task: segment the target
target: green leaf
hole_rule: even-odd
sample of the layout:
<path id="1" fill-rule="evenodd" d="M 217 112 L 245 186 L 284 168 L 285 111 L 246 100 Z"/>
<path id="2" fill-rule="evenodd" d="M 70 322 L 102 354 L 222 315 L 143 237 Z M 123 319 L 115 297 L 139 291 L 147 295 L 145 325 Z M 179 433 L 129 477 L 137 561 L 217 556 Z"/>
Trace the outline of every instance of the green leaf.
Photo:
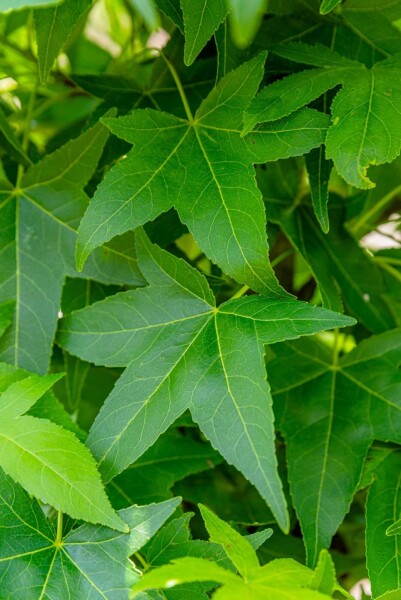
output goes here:
<path id="1" fill-rule="evenodd" d="M 109 491 L 111 498 L 115 498 L 115 505 L 123 501 L 125 506 L 128 498 L 133 501 L 142 503 L 160 501 L 172 496 L 171 489 L 174 483 L 191 474 L 210 469 L 223 460 L 208 444 L 202 444 L 187 436 L 182 435 L 177 431 L 169 431 L 158 439 L 159 440 L 125 471 L 111 482 Z"/>
<path id="2" fill-rule="evenodd" d="M 257 32 L 268 4 L 268 0 L 226 0 L 229 7 L 229 18 L 232 36 L 238 47 L 243 48 L 249 45 L 252 41 Z"/>
<path id="3" fill-rule="evenodd" d="M 401 551 L 399 547 L 398 530 L 399 526 L 398 521 L 401 511 L 401 498 L 399 489 L 401 481 L 401 455 L 398 448 L 393 450 L 376 468 L 374 481 L 369 491 L 366 509 L 366 521 L 367 525 L 366 538 L 367 565 L 372 588 L 373 597 L 376 597 L 398 587 L 401 575 L 400 561 Z"/>
<path id="4" fill-rule="evenodd" d="M 28 7 L 46 6 L 52 4 L 60 3 L 63 0 L 0 0 L 0 11 L 2 12 L 11 10 L 22 9 Z"/>
<path id="5" fill-rule="evenodd" d="M 216 310 L 213 297 L 204 277 L 188 265 L 150 243 L 143 234 L 138 234 L 138 254 L 142 271 L 151 285 L 146 289 L 122 293 L 74 313 L 65 319 L 59 335 L 59 343 L 70 352 L 97 364 L 112 366 L 129 365 L 103 407 L 89 434 L 88 444 L 97 459 L 106 480 L 110 480 L 140 456 L 174 420 L 189 407 L 193 417 L 212 444 L 226 459 L 244 473 L 270 505 L 281 526 L 287 526 L 284 498 L 276 470 L 274 443 L 273 417 L 269 404 L 270 395 L 262 360 L 264 344 L 353 323 L 351 319 L 292 300 L 279 300 L 254 296 L 226 302 Z M 208 401 L 213 388 L 213 404 Z M 126 402 L 134 396 L 136 402 Z M 247 355 L 247 365 L 242 359 Z"/>
<path id="6" fill-rule="evenodd" d="M 158 13 L 152 0 L 130 0 L 136 11 L 140 14 L 149 30 L 151 31 L 156 29 L 160 26 L 160 22 Z"/>
<path id="7" fill-rule="evenodd" d="M 8 301 L 0 304 L 0 337 L 2 336 L 9 325 L 11 324 L 14 311 L 14 301 Z"/>
<path id="8" fill-rule="evenodd" d="M 280 55 L 308 64 L 314 64 L 320 68 L 297 73 L 278 81 L 263 89 L 253 101 L 248 109 L 244 120 L 246 133 L 258 122 L 278 119 L 307 104 L 338 84 L 342 85 L 331 106 L 332 122 L 327 134 L 326 143 L 326 157 L 333 160 L 339 173 L 347 183 L 363 189 L 374 187 L 374 183 L 367 178 L 367 170 L 370 165 L 377 165 L 393 161 L 401 151 L 401 131 L 398 127 L 398 117 L 401 107 L 397 102 L 401 92 L 399 85 L 401 64 L 399 55 L 375 64 L 371 69 L 317 46 L 308 47 L 304 44 L 292 44 L 279 50 Z"/>
<path id="9" fill-rule="evenodd" d="M 329 13 L 334 10 L 337 6 L 341 4 L 342 0 L 322 0 L 319 10 L 320 14 L 324 15 Z"/>
<path id="10" fill-rule="evenodd" d="M 290 481 L 294 505 L 301 524 L 307 552 L 308 564 L 315 565 L 321 549 L 329 546 L 332 537 L 348 510 L 361 476 L 365 457 L 373 440 L 400 442 L 401 405 L 400 401 L 401 379 L 397 366 L 401 344 L 401 330 L 397 329 L 365 340 L 355 350 L 339 359 L 320 343 L 307 340 L 280 345 L 273 348 L 276 356 L 268 365 L 278 426 L 284 433 L 286 439 Z M 299 397 L 303 397 L 303 409 L 299 411 Z M 291 369 L 283 367 L 291 364 Z"/>
<path id="11" fill-rule="evenodd" d="M 253 163 L 301 153 L 322 144 L 326 126 L 326 116 L 313 111 L 297 113 L 287 121 L 263 126 L 245 138 L 241 138 L 241 113 L 255 93 L 262 75 L 265 56 L 261 55 L 224 77 L 199 107 L 193 122 L 152 110 L 134 111 L 131 115 L 106 121 L 112 132 L 135 145 L 133 150 L 108 173 L 99 187 L 80 225 L 77 247 L 77 264 L 80 269 L 92 250 L 114 236 L 145 223 L 175 205 L 181 219 L 193 233 L 198 244 L 210 259 L 241 283 L 245 282 L 253 289 L 262 293 L 283 293 L 267 260 L 268 245 L 266 240 L 264 211 L 259 191 L 255 185 Z"/>
<path id="12" fill-rule="evenodd" d="M 128 557 L 145 543 L 172 513 L 177 505 L 177 498 L 158 505 L 134 506 L 119 512 L 129 528 L 129 533 L 119 533 L 106 527 L 85 524 L 66 533 L 58 543 L 53 525 L 47 520 L 37 502 L 28 496 L 25 491 L 0 471 L 0 508 L 1 522 L 13 530 L 13 536 L 9 538 L 2 527 L 0 534 L 0 594 L 12 600 L 43 597 L 52 600 L 58 600 L 63 597 L 125 598 L 133 584 L 138 578 Z"/>
<path id="13" fill-rule="evenodd" d="M 30 165 L 31 161 L 22 147 L 18 141 L 13 130 L 10 126 L 2 109 L 0 107 L 0 137 L 1 147 L 8 152 L 20 163 L 26 167 Z"/>
<path id="14" fill-rule="evenodd" d="M 331 597 L 337 586 L 335 567 L 332 559 L 330 555 L 326 550 L 322 550 L 320 553 L 314 574 L 311 584 L 311 587 L 316 590 Z"/>
<path id="15" fill-rule="evenodd" d="M 332 161 L 325 158 L 324 146 L 321 147 L 313 150 L 305 157 L 305 162 L 308 173 L 312 203 L 316 217 L 324 233 L 329 232 L 329 224 L 328 205 L 329 193 L 328 189 L 330 176 L 333 165 Z"/>
<path id="16" fill-rule="evenodd" d="M 236 568 L 239 574 L 246 579 L 253 571 L 259 567 L 259 562 L 255 551 L 248 540 L 247 540 L 203 505 L 199 505 L 200 510 L 210 537 L 210 541 L 217 543 L 222 545 L 226 553 Z"/>
<path id="17" fill-rule="evenodd" d="M 41 379 L 37 376 L 28 377 L 10 385 L 0 396 L 0 404 L 2 415 L 0 426 L 0 465 L 2 469 L 29 492 L 44 502 L 78 519 L 84 519 L 92 523 L 98 523 L 124 531 L 124 524 L 112 508 L 103 488 L 93 457 L 72 433 L 49 421 L 26 415 L 22 416 L 51 385 L 60 378 L 60 375 L 49 375 Z"/>
<path id="18" fill-rule="evenodd" d="M 57 57 L 67 42 L 75 27 L 80 21 L 83 16 L 90 8 L 93 0 L 64 0 L 61 4 L 34 11 L 34 17 L 36 36 L 38 47 L 38 54 L 39 72 L 42 83 L 46 82 L 49 76 L 54 63 Z"/>
<path id="19" fill-rule="evenodd" d="M 334 310 L 341 310 L 342 299 L 350 312 L 372 332 L 379 333 L 395 326 L 395 322 L 383 298 L 387 288 L 380 269 L 368 254 L 349 233 L 346 227 L 344 202 L 340 199 L 332 196 L 330 200 L 330 232 L 325 235 L 311 213 L 311 209 L 306 202 L 299 206 L 293 207 L 293 198 L 286 189 L 284 195 L 286 199 L 272 198 L 269 186 L 277 171 L 272 170 L 269 174 L 267 170 L 259 180 L 265 193 L 269 208 L 269 220 L 280 224 L 293 245 L 307 261 L 319 286 L 324 305 Z M 344 252 L 348 257 L 346 266 L 342 259 Z"/>
<path id="20" fill-rule="evenodd" d="M 64 374 L 55 374 L 53 375 L 42 376 L 33 375 L 16 382 L 8 387 L 0 396 L 0 418 L 9 418 L 18 417 L 30 409 L 37 400 L 61 378 Z"/>
<path id="21" fill-rule="evenodd" d="M 401 148 L 401 128 L 398 116 L 401 109 L 401 104 L 397 101 L 401 94 L 400 80 L 401 64 L 400 59 L 388 59 L 377 64 L 369 71 L 362 70 L 344 83 L 344 87 L 335 98 L 332 107 L 333 124 L 328 131 L 326 142 L 326 157 L 332 159 L 339 173 L 348 183 L 364 189 L 374 187 L 374 183 L 367 177 L 367 170 L 369 166 L 393 161 L 399 155 Z"/>
<path id="22" fill-rule="evenodd" d="M 190 65 L 201 51 L 225 18 L 227 14 L 227 8 L 225 0 L 181 0 L 181 5 L 183 16 L 185 36 L 185 47 L 184 58 L 185 64 Z"/>
<path id="23" fill-rule="evenodd" d="M 61 292 L 65 276 L 79 276 L 74 267 L 74 247 L 78 222 L 86 207 L 88 200 L 82 189 L 95 169 L 107 138 L 107 131 L 99 123 L 31 167 L 23 177 L 20 190 L 6 189 L 4 202 L 0 206 L 0 255 L 7 267 L 0 272 L 0 300 L 15 299 L 15 314 L 12 327 L 7 330 L 0 343 L 0 355 L 2 360 L 38 373 L 43 373 L 47 371 L 61 300 Z M 137 268 L 136 261 L 129 246 L 121 249 L 118 241 L 110 247 L 98 250 L 82 275 L 106 283 L 117 283 L 140 284 L 143 280 Z M 47 262 L 51 255 L 51 267 Z"/>

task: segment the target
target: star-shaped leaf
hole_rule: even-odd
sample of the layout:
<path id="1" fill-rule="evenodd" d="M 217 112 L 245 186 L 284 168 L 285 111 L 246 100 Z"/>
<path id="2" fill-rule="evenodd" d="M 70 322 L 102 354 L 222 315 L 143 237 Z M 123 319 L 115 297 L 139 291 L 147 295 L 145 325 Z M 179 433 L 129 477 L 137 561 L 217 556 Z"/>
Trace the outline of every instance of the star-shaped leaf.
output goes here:
<path id="1" fill-rule="evenodd" d="M 262 126 L 245 137 L 241 137 L 242 113 L 256 92 L 263 74 L 265 55 L 262 54 L 224 77 L 201 104 L 193 119 L 187 106 L 188 120 L 150 109 L 136 110 L 131 115 L 104 121 L 114 134 L 134 144 L 134 148 L 110 170 L 97 190 L 80 225 L 77 247 L 77 264 L 80 269 L 92 250 L 112 237 L 143 224 L 175 205 L 182 221 L 188 226 L 202 250 L 228 274 L 259 292 L 283 294 L 268 261 L 268 249 L 265 227 L 265 215 L 261 195 L 255 183 L 253 164 L 300 154 L 320 145 L 324 139 L 328 117 L 311 109 L 304 109 L 279 122 Z"/>
<path id="2" fill-rule="evenodd" d="M 289 598 L 300 598 L 300 600 L 322 600 L 330 598 L 335 588 L 342 591 L 332 578 L 323 576 L 321 563 L 315 572 L 291 559 L 274 560 L 260 567 L 258 558 L 249 540 L 243 537 L 206 508 L 201 506 L 201 512 L 210 536 L 210 541 L 221 545 L 238 572 L 238 575 L 214 561 L 196 557 L 188 557 L 173 559 L 171 563 L 147 572 L 134 587 L 134 592 L 151 588 L 173 588 L 178 584 L 195 581 L 200 582 L 214 581 L 222 585 L 212 597 L 217 600 L 238 600 L 245 598 L 256 600 L 264 600 L 269 597 L 279 600 L 285 600 Z"/>
<path id="3" fill-rule="evenodd" d="M 74 250 L 77 225 L 89 201 L 83 189 L 95 169 L 107 138 L 107 132 L 102 124 L 98 124 L 33 166 L 25 173 L 19 189 L 15 189 L 7 182 L 0 183 L 0 223 L 0 262 L 5 267 L 0 270 L 0 300 L 15 300 L 15 313 L 12 325 L 0 342 L 0 355 L 2 360 L 38 373 L 43 373 L 47 371 L 55 329 L 60 308 L 62 286 L 67 275 L 89 277 L 104 283 L 124 283 L 140 285 L 143 280 L 138 270 L 129 238 L 98 250 L 81 275 L 76 272 L 74 261 Z"/>
<path id="4" fill-rule="evenodd" d="M 48 420 L 25 414 L 62 375 L 58 374 L 43 376 L 35 375 L 25 376 L 19 372 L 13 372 L 6 368 L 2 368 L 3 379 L 8 380 L 9 386 L 1 386 L 0 403 L 0 467 L 17 482 L 43 502 L 67 513 L 74 518 L 87 520 L 92 523 L 101 523 L 123 532 L 125 525 L 112 508 L 106 495 L 93 457 L 89 451 L 76 437 L 73 433 Z"/>
<path id="5" fill-rule="evenodd" d="M 317 66 L 317 69 L 310 69 L 282 79 L 264 88 L 249 106 L 245 120 L 245 131 L 248 131 L 257 123 L 279 119 L 316 99 L 326 91 L 341 84 L 342 88 L 331 105 L 332 123 L 328 130 L 326 142 L 326 157 L 333 160 L 340 175 L 349 183 L 360 188 L 369 188 L 375 185 L 367 176 L 367 170 L 370 165 L 377 165 L 393 161 L 401 152 L 401 100 L 400 76 L 401 72 L 401 54 L 377 63 L 369 70 L 362 64 L 343 57 L 322 46 L 310 46 L 300 43 L 293 43 L 276 50 L 280 55 L 298 62 Z"/>
<path id="6" fill-rule="evenodd" d="M 106 527 L 86 524 L 71 530 L 59 539 L 52 523 L 48 521 L 37 502 L 0 470 L 0 517 L 3 526 L 0 530 L 0 595 L 11 600 L 25 600 L 29 598 L 41 598 L 51 600 L 63 598 L 86 598 L 114 600 L 128 600 L 131 587 L 138 580 L 138 575 L 129 559 L 131 555 L 144 545 L 174 511 L 180 499 L 172 499 L 162 503 L 143 506 L 133 506 L 118 512 L 129 529 L 129 533 L 120 533 Z M 12 536 L 5 534 L 10 528 L 13 532 Z"/>
<path id="7" fill-rule="evenodd" d="M 301 523 L 309 564 L 314 564 L 317 560 L 320 549 L 327 547 L 348 509 L 359 482 L 365 458 L 372 440 L 401 442 L 401 376 L 397 367 L 400 361 L 401 329 L 396 329 L 365 340 L 350 353 L 338 358 L 335 348 L 333 353 L 313 339 L 282 344 L 274 347 L 276 358 L 269 363 L 270 380 L 272 385 L 276 418 L 286 440 L 290 483 L 295 508 Z"/>
<path id="8" fill-rule="evenodd" d="M 143 233 L 138 233 L 137 250 L 141 269 L 151 286 L 145 289 L 123 292 L 75 313 L 63 320 L 58 342 L 68 351 L 88 361 L 109 366 L 128 366 L 101 410 L 89 434 L 87 442 L 95 456 L 107 481 L 135 461 L 185 409 L 190 408 L 193 418 L 217 450 L 252 482 L 271 507 L 280 525 L 285 529 L 289 524 L 275 457 L 273 417 L 263 361 L 264 345 L 352 323 L 352 319 L 290 299 L 267 298 L 256 295 L 229 301 L 216 308 L 213 295 L 204 277 L 186 263 L 151 244 Z"/>

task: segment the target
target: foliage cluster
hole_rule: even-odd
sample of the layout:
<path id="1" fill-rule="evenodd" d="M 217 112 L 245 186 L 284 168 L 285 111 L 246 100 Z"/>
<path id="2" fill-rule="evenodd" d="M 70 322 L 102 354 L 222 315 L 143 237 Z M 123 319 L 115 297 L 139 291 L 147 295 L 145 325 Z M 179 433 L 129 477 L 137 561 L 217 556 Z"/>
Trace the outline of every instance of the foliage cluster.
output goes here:
<path id="1" fill-rule="evenodd" d="M 401 311 L 401 0 L 0 0 L 0 600 L 129 600 L 319 600 L 349 597 L 354 583 L 369 577 L 373 599 L 401 599 Z"/>

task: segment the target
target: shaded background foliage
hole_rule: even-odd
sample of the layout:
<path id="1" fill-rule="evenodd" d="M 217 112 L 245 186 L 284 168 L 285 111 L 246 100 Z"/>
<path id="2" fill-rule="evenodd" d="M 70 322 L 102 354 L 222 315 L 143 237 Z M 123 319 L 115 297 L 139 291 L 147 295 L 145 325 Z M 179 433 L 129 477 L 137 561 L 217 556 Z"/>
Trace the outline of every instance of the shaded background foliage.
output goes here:
<path id="1" fill-rule="evenodd" d="M 55 598 L 127 598 L 135 583 L 138 599 L 275 598 L 319 599 L 345 596 L 357 581 L 369 579 L 373 598 L 401 599 L 399 534 L 401 453 L 400 300 L 401 1 L 365 0 L 252 0 L 117 0 L 0 0 L 0 501 L 0 597 L 17 599 Z"/>

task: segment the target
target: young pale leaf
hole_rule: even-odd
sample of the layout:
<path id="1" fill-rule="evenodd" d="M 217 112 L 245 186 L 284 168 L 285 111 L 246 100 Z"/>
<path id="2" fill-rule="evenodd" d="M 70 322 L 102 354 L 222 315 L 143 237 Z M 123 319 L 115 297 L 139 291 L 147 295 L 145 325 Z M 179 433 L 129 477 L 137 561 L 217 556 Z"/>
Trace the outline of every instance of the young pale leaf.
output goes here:
<path id="1" fill-rule="evenodd" d="M 110 366 L 128 366 L 100 412 L 89 434 L 88 444 L 97 459 L 106 480 L 110 480 L 140 456 L 187 407 L 215 448 L 253 483 L 269 504 L 282 527 L 288 527 L 285 503 L 276 469 L 273 418 L 263 359 L 264 345 L 352 323 L 352 319 L 290 299 L 284 300 L 253 295 L 246 298 L 228 301 L 216 309 L 213 296 L 203 276 L 187 264 L 150 243 L 143 233 L 138 233 L 138 255 L 141 269 L 151 286 L 145 289 L 122 293 L 74 313 L 63 321 L 58 342 L 70 352 L 92 362 Z"/>
<path id="2" fill-rule="evenodd" d="M 28 7 L 32 7 L 52 5 L 61 3 L 62 0 L 0 0 L 0 11 L 2 12 L 12 10 L 20 9 Z"/>
<path id="3" fill-rule="evenodd" d="M 92 598 L 123 599 L 128 598 L 129 590 L 138 578 L 128 557 L 145 543 L 174 511 L 179 500 L 173 499 L 157 505 L 134 506 L 119 512 L 130 533 L 119 533 L 106 527 L 87 524 L 72 530 L 57 543 L 54 527 L 45 517 L 39 505 L 18 485 L 0 471 L 0 512 L 1 522 L 13 530 L 13 537 L 8 537 L 4 526 L 0 530 L 0 596 L 12 600 L 22 600 L 28 598 L 45 598 L 52 600 L 63 598 Z"/>
<path id="4" fill-rule="evenodd" d="M 232 36 L 237 46 L 243 48 L 250 44 L 256 34 L 261 22 L 268 3 L 268 0 L 227 0 L 229 8 L 229 18 Z"/>
<path id="5" fill-rule="evenodd" d="M 329 546 L 332 537 L 348 510 L 360 479 L 365 457 L 373 439 L 400 443 L 401 411 L 401 376 L 398 368 L 401 344 L 401 330 L 397 329 L 365 340 L 352 352 L 339 359 L 317 342 L 287 343 L 274 348 L 276 357 L 268 366 L 274 397 L 275 414 L 286 439 L 290 481 L 294 505 L 300 521 L 307 551 L 308 563 L 314 565 L 321 549 Z M 299 412 L 299 398 L 303 399 L 303 411 Z"/>
<path id="6" fill-rule="evenodd" d="M 341 4 L 342 0 L 322 0 L 319 10 L 320 14 L 324 15 L 329 13 L 335 9 L 339 4 Z"/>
<path id="7" fill-rule="evenodd" d="M 181 5 L 183 16 L 185 36 L 185 44 L 184 59 L 185 63 L 190 66 L 225 18 L 227 14 L 227 6 L 225 0 L 181 0 Z"/>
<path id="8" fill-rule="evenodd" d="M 202 250 L 229 275 L 259 292 L 267 294 L 283 294 L 267 259 L 268 247 L 266 238 L 264 209 L 260 193 L 255 184 L 253 164 L 307 152 L 323 143 L 328 117 L 313 110 L 300 111 L 286 120 L 260 127 L 246 137 L 241 137 L 242 112 L 256 92 L 263 73 L 265 55 L 262 54 L 230 73 L 221 80 L 199 107 L 194 119 L 184 120 L 155 110 L 136 110 L 130 115 L 105 121 L 114 134 L 134 144 L 133 150 L 110 170 L 99 187 L 80 225 L 77 246 L 77 264 L 80 269 L 93 249 L 113 237 L 147 222 L 175 205 L 181 220 L 188 226 Z"/>
<path id="9" fill-rule="evenodd" d="M 400 492 L 401 478 L 401 454 L 399 449 L 394 448 L 376 468 L 374 480 L 368 494 L 366 510 L 366 519 L 367 525 L 366 538 L 367 565 L 372 588 L 372 592 L 375 597 L 399 586 L 401 575 L 401 550 L 398 536 L 399 530 L 399 523 L 397 523 L 401 510 L 401 496 Z"/>
<path id="10" fill-rule="evenodd" d="M 129 0 L 137 12 L 140 14 L 149 30 L 151 31 L 157 29 L 160 25 L 160 21 L 159 16 L 155 7 L 153 0 Z"/>
<path id="11" fill-rule="evenodd" d="M 45 392 L 53 386 L 55 382 L 62 378 L 65 374 L 55 374 L 40 377 L 42 376 L 33 375 L 16 382 L 8 387 L 4 392 L 0 394 L 0 418 L 11 418 L 20 416 L 29 410 L 38 399 L 42 397 Z"/>
<path id="12" fill-rule="evenodd" d="M 318 561 L 311 584 L 312 588 L 331 597 L 337 586 L 335 567 L 332 558 L 327 550 L 321 550 Z"/>
<path id="13" fill-rule="evenodd" d="M 21 416 L 61 375 L 50 375 L 44 377 L 42 382 L 35 376 L 18 381 L 5 390 L 0 397 L 1 420 L 0 425 L 0 467 L 27 490 L 42 501 L 78 519 L 84 519 L 92 523 L 101 523 L 107 526 L 124 531 L 125 525 L 112 508 L 103 488 L 95 462 L 89 451 L 72 433 L 49 421 L 26 415 Z"/>
<path id="14" fill-rule="evenodd" d="M 236 568 L 239 574 L 246 579 L 251 572 L 259 567 L 259 561 L 255 551 L 252 547 L 250 542 L 226 523 L 220 519 L 203 505 L 199 505 L 200 510 L 210 537 L 210 541 L 217 543 L 222 545 L 226 553 Z"/>
<path id="15" fill-rule="evenodd" d="M 46 82 L 55 61 L 64 46 L 67 42 L 75 27 L 83 16 L 91 7 L 93 0 L 64 0 L 61 4 L 39 9 L 34 12 L 34 19 L 38 52 L 39 73 L 42 83 Z"/>
<path id="16" fill-rule="evenodd" d="M 90 178 L 97 164 L 107 138 L 107 131 L 101 124 L 97 124 L 30 168 L 23 177 L 20 190 L 6 189 L 0 208 L 0 258 L 8 267 L 0 270 L 0 300 L 16 299 L 14 322 L 0 341 L 0 355 L 3 360 L 38 373 L 46 373 L 61 301 L 61 292 L 65 275 L 90 277 L 105 283 L 124 283 L 141 285 L 143 280 L 137 268 L 136 261 L 129 247 L 121 251 L 118 246 L 98 250 L 82 275 L 76 273 L 74 261 L 74 249 L 77 225 L 87 205 L 88 200 L 82 189 Z M 48 262 L 51 256 L 51 269 Z"/>

